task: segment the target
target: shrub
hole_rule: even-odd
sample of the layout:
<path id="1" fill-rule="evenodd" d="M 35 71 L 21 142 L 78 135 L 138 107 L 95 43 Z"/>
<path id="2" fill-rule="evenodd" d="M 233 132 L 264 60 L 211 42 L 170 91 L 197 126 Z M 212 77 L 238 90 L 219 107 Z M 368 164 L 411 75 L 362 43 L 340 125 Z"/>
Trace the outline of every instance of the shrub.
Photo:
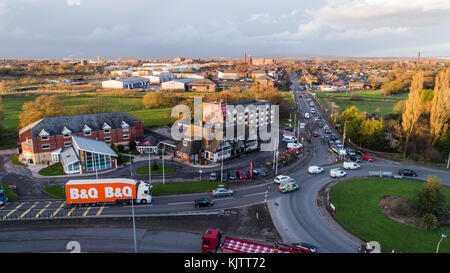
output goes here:
<path id="1" fill-rule="evenodd" d="M 436 216 L 430 213 L 428 213 L 423 216 L 423 225 L 425 229 L 430 230 L 434 230 L 438 227 L 437 223 L 437 219 Z"/>

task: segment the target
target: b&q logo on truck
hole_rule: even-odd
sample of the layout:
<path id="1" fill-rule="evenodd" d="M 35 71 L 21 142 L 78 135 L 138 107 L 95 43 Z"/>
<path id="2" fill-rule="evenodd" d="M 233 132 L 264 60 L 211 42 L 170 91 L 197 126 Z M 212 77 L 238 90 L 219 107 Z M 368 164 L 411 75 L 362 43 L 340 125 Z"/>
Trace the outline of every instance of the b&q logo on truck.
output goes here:
<path id="1" fill-rule="evenodd" d="M 113 187 L 107 186 L 102 188 L 104 191 L 103 196 L 99 196 L 99 189 L 93 187 L 88 189 L 70 188 L 69 190 L 70 196 L 70 200 L 89 199 L 101 199 L 105 198 L 105 199 L 128 198 L 133 198 L 133 190 L 131 186 L 117 187 Z"/>

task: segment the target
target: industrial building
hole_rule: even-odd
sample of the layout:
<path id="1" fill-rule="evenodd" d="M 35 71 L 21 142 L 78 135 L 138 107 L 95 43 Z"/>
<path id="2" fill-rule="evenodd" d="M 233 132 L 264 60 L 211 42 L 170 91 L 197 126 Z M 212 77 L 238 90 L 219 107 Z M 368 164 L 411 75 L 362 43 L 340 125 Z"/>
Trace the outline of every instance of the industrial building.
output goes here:
<path id="1" fill-rule="evenodd" d="M 103 81 L 102 83 L 102 87 L 105 88 L 124 89 L 145 88 L 149 86 L 151 81 L 147 78 L 143 77 L 132 77 L 130 78 L 120 78 L 112 80 Z"/>

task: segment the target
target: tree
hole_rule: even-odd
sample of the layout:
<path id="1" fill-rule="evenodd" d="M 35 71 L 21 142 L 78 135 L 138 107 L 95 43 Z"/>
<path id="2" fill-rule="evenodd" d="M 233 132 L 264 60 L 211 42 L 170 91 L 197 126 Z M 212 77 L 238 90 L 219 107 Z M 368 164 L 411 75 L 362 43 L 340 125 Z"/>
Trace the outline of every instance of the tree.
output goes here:
<path id="1" fill-rule="evenodd" d="M 408 98 L 405 103 L 405 110 L 402 116 L 402 129 L 406 137 L 404 149 L 403 153 L 403 157 L 406 157 L 407 150 L 409 141 L 411 136 L 416 128 L 415 127 L 418 120 L 421 114 L 421 99 L 420 92 L 423 88 L 423 71 L 420 71 L 414 76 L 411 84 L 410 91 Z"/>
<path id="2" fill-rule="evenodd" d="M 444 193 L 444 189 L 442 183 L 442 181 L 435 176 L 429 176 L 427 180 L 419 191 L 416 192 L 414 199 L 415 204 L 417 208 L 422 215 L 425 215 L 429 213 L 434 215 L 439 219 L 443 215 L 447 213 L 447 206 L 446 197 Z"/>
<path id="3" fill-rule="evenodd" d="M 436 78 L 434 93 L 434 97 L 431 101 L 430 118 L 430 142 L 432 148 L 439 139 L 441 135 L 444 135 L 448 129 L 448 121 L 450 117 L 450 70 L 442 71 Z"/>
<path id="4" fill-rule="evenodd" d="M 69 114 L 69 110 L 65 107 L 63 102 L 55 95 L 51 96 L 45 95 L 37 97 L 35 101 L 25 102 L 22 107 L 22 112 L 19 116 L 20 122 L 20 127 L 22 128 L 27 125 L 34 122 L 47 117 L 62 116 Z"/>

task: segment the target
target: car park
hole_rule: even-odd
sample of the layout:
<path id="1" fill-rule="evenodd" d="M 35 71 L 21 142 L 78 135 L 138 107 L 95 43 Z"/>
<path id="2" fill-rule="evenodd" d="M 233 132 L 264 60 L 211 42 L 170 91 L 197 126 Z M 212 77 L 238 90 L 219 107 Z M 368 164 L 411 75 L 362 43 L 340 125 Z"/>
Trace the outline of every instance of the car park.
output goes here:
<path id="1" fill-rule="evenodd" d="M 313 174 L 317 174 L 322 173 L 324 169 L 320 167 L 316 166 L 310 166 L 308 169 L 308 173 Z"/>
<path id="2" fill-rule="evenodd" d="M 407 169 L 400 169 L 398 172 L 399 175 L 406 176 L 415 176 L 413 177 L 417 176 L 417 173 L 414 171 Z"/>
<path id="3" fill-rule="evenodd" d="M 361 166 L 360 165 L 353 162 L 344 162 L 343 164 L 343 168 L 348 170 L 349 169 L 359 169 Z"/>
<path id="4" fill-rule="evenodd" d="M 194 201 L 194 206 L 198 208 L 201 207 L 211 206 L 213 205 L 213 201 L 207 198 L 203 199 L 198 199 Z"/>
<path id="5" fill-rule="evenodd" d="M 279 175 L 275 177 L 274 182 L 278 184 L 280 184 L 294 181 L 294 179 L 293 179 L 289 176 L 283 175 Z"/>
<path id="6" fill-rule="evenodd" d="M 330 172 L 330 176 L 334 178 L 344 177 L 346 174 L 346 172 L 342 170 L 341 170 L 338 168 L 334 169 L 331 169 Z"/>
<path id="7" fill-rule="evenodd" d="M 233 195 L 233 190 L 224 188 L 218 188 L 212 191 L 212 196 L 215 197 L 225 196 L 229 196 Z"/>
<path id="8" fill-rule="evenodd" d="M 280 192 L 285 193 L 295 191 L 299 189 L 299 185 L 295 183 L 291 182 L 290 183 L 286 183 L 280 184 L 279 189 Z"/>
<path id="9" fill-rule="evenodd" d="M 361 154 L 361 158 L 370 162 L 373 162 L 374 160 L 375 159 L 371 156 L 367 154 L 363 154 L 362 156 Z"/>

